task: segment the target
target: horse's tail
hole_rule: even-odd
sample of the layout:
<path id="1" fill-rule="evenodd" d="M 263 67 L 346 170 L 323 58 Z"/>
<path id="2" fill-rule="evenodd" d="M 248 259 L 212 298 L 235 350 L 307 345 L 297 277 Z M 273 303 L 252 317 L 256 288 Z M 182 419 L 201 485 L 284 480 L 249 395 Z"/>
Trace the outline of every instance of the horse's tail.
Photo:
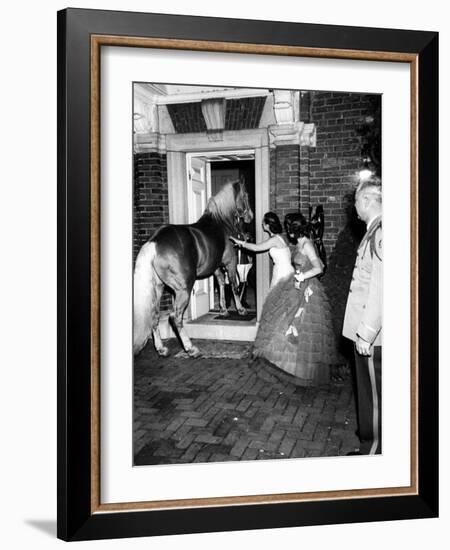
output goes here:
<path id="1" fill-rule="evenodd" d="M 153 266 L 153 262 L 156 255 L 156 246 L 155 242 L 147 242 L 141 248 L 136 259 L 134 274 L 133 313 L 133 353 L 138 354 L 146 344 L 151 335 L 154 321 L 153 316 L 156 299 L 156 280 L 158 276 L 155 271 Z"/>

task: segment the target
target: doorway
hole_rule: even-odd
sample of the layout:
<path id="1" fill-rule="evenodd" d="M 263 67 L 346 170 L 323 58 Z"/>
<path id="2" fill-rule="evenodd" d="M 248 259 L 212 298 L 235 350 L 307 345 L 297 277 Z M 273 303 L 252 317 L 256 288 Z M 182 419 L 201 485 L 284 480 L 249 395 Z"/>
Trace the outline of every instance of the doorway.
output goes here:
<path id="1" fill-rule="evenodd" d="M 188 217 L 189 223 L 195 222 L 202 214 L 210 197 L 216 195 L 226 183 L 244 178 L 251 208 L 255 212 L 255 156 L 253 151 L 230 151 L 225 153 L 215 152 L 204 152 L 186 155 L 187 168 L 187 195 Z M 227 307 L 233 320 L 238 323 L 252 320 L 256 323 L 257 301 L 256 275 L 257 271 L 256 258 L 254 254 L 238 250 L 238 271 L 240 282 L 239 293 L 244 306 L 248 311 L 246 316 L 238 316 L 228 277 L 226 273 L 225 298 Z M 223 320 L 220 316 L 219 297 L 219 286 L 215 276 L 210 278 L 196 281 L 193 290 L 187 318 L 191 321 L 201 320 L 207 322 Z M 256 242 L 255 217 L 250 224 L 243 224 L 241 238 L 245 238 L 251 242 Z"/>
<path id="2" fill-rule="evenodd" d="M 255 166 L 254 157 L 248 160 L 242 159 L 236 160 L 212 160 L 211 165 L 211 195 L 215 195 L 226 182 L 238 180 L 244 178 L 251 208 L 254 213 L 255 207 Z M 239 292 L 243 306 L 247 309 L 249 317 L 256 316 L 257 304 L 256 281 L 256 259 L 254 253 L 238 250 L 238 272 L 240 280 Z M 255 217 L 250 224 L 243 224 L 241 237 L 250 242 L 255 242 Z M 225 290 L 226 305 L 230 312 L 236 313 L 236 309 L 230 286 L 228 283 Z M 219 312 L 219 302 L 218 283 L 214 279 L 214 301 L 212 311 Z"/>
<path id="3" fill-rule="evenodd" d="M 189 223 L 198 213 L 202 213 L 207 199 L 212 193 L 212 185 L 211 172 L 221 167 L 227 170 L 238 168 L 244 169 L 244 160 L 252 164 L 252 206 L 254 214 L 254 230 L 256 243 L 264 238 L 261 222 L 264 212 L 269 211 L 270 185 L 270 161 L 268 133 L 266 129 L 252 129 L 254 130 L 224 131 L 220 141 L 214 142 L 207 135 L 191 134 L 174 134 L 166 136 L 167 166 L 169 201 L 169 223 Z M 230 340 L 254 340 L 256 333 L 257 325 L 265 298 L 269 289 L 270 271 L 268 254 L 257 254 L 254 268 L 256 317 L 252 320 L 235 322 L 215 319 L 215 299 L 213 278 L 203 280 L 203 287 L 197 286 L 196 291 L 201 299 L 195 301 L 195 312 L 189 307 L 185 317 L 186 321 L 185 326 L 190 337 Z M 161 320 L 160 331 L 167 337 L 172 334 L 168 322 Z M 189 180 L 191 173 L 195 180 L 195 192 L 189 193 Z M 194 171 L 192 171 L 192 159 L 197 159 L 194 163 Z M 234 166 L 233 162 L 243 163 Z"/>

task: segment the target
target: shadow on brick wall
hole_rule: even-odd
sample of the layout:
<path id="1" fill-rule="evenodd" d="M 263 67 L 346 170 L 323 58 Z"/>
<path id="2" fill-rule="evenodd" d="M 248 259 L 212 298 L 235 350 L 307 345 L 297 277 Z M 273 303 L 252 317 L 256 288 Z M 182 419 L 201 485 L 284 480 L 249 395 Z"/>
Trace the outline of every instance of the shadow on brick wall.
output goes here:
<path id="1" fill-rule="evenodd" d="M 357 252 L 358 246 L 365 231 L 365 226 L 357 217 L 354 205 L 354 193 L 350 193 L 345 196 L 345 209 L 347 222 L 337 237 L 336 243 L 328 259 L 328 263 L 326 272 L 322 280 L 329 298 L 331 306 L 333 318 L 333 323 L 339 344 L 339 349 L 344 356 L 350 360 L 353 356 L 353 349 L 351 343 L 342 337 L 342 329 L 347 299 Z"/>

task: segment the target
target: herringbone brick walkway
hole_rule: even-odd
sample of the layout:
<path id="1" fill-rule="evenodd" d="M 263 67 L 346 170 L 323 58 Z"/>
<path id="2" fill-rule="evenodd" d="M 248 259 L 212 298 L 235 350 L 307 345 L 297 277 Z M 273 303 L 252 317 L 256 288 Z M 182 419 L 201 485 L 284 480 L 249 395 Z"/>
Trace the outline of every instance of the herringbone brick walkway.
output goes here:
<path id="1" fill-rule="evenodd" d="M 201 349 L 225 347 L 231 357 L 201 357 L 194 359 L 181 357 L 179 344 L 174 340 L 168 342 L 172 355 L 167 358 L 159 358 L 150 344 L 135 360 L 134 395 L 134 452 L 136 465 L 311 457 L 343 455 L 357 447 L 355 410 L 350 377 L 341 382 L 315 388 L 298 387 L 293 382 L 294 378 L 279 372 L 261 361 L 253 362 L 244 357 L 249 347 L 248 343 L 223 343 L 199 340 L 194 343 Z"/>

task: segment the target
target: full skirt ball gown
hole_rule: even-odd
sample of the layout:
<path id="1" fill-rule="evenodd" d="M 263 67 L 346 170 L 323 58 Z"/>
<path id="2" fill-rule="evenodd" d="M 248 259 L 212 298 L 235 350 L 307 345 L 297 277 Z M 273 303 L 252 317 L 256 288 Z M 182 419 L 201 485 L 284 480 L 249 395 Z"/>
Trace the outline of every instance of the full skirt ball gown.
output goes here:
<path id="1" fill-rule="evenodd" d="M 292 273 L 272 285 L 264 304 L 257 335 L 254 344 L 253 353 L 254 357 L 263 357 L 284 371 L 296 377 L 295 383 L 304 386 L 312 386 L 329 383 L 330 378 L 330 368 L 334 365 L 342 364 L 342 359 L 337 350 L 330 305 L 323 286 L 317 278 L 312 278 L 302 282 L 299 289 L 294 287 L 295 280 Z M 304 271 L 311 267 L 309 259 L 298 250 L 293 259 L 295 267 Z"/>

